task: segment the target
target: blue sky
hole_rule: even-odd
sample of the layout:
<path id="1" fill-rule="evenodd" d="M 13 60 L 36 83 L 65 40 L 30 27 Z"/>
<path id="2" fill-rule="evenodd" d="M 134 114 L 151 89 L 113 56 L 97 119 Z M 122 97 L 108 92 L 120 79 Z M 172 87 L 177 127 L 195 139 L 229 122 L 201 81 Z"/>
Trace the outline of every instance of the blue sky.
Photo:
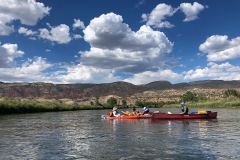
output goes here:
<path id="1" fill-rule="evenodd" d="M 146 84 L 154 81 L 165 80 L 175 83 L 188 82 L 202 80 L 240 80 L 240 23 L 239 19 L 240 13 L 240 1 L 236 0 L 187 1 L 147 0 L 90 0 L 86 1 L 66 0 L 57 1 L 49 0 L 0 0 L 0 82 L 42 82 L 59 84 L 60 83 L 107 83 L 119 81 L 129 82 L 135 84 Z"/>

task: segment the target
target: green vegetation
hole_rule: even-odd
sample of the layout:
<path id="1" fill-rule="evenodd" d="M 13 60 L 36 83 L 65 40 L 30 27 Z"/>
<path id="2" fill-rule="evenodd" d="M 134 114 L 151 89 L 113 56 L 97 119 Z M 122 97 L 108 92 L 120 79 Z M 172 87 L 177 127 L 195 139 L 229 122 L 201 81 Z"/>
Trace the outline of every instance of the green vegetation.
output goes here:
<path id="1" fill-rule="evenodd" d="M 109 98 L 107 101 L 107 105 L 111 107 L 111 108 L 116 105 L 117 105 L 117 99 L 113 97 Z"/>
<path id="2" fill-rule="evenodd" d="M 45 112 L 58 111 L 83 110 L 100 109 L 110 109 L 116 105 L 122 108 L 128 108 L 126 99 L 122 100 L 122 105 L 117 105 L 117 99 L 113 97 L 109 98 L 106 104 L 101 104 L 99 101 L 99 97 L 96 97 L 95 102 L 91 101 L 89 105 L 82 105 L 77 103 L 69 104 L 64 103 L 60 100 L 52 101 L 41 101 L 31 100 L 9 99 L 4 99 L 0 100 L 0 114 L 23 113 Z M 181 96 L 181 100 L 177 101 L 169 102 L 158 102 L 136 101 L 135 104 L 136 107 L 142 107 L 146 106 L 154 108 L 158 108 L 162 107 L 167 108 L 180 108 L 180 102 L 182 101 L 186 102 L 190 109 L 191 108 L 240 108 L 240 93 L 233 89 L 229 89 L 223 92 L 223 97 L 216 99 L 208 99 L 205 97 L 196 94 L 189 91 L 185 93 Z M 130 107 L 134 107 L 131 104 Z"/>
<path id="3" fill-rule="evenodd" d="M 100 105 L 99 99 L 98 95 L 96 98 L 95 96 L 95 105 L 98 106 Z"/>
<path id="4" fill-rule="evenodd" d="M 94 102 L 90 101 L 90 105 L 94 105 Z"/>
<path id="5" fill-rule="evenodd" d="M 124 100 L 122 100 L 122 105 L 123 107 L 127 107 L 127 102 L 124 98 Z"/>
<path id="6" fill-rule="evenodd" d="M 193 92 L 188 91 L 181 96 L 181 100 L 180 101 L 166 102 L 152 102 L 140 101 L 136 101 L 135 105 L 139 107 L 143 107 L 146 106 L 158 108 L 158 107 L 169 108 L 179 108 L 180 106 L 181 101 L 187 102 L 187 105 L 191 108 L 239 108 L 240 110 L 240 93 L 233 89 L 229 89 L 223 92 L 224 96 L 223 98 L 215 99 L 208 99 L 205 97 L 201 95 L 197 95 L 196 93 L 191 93 Z"/>
<path id="7" fill-rule="evenodd" d="M 197 102 L 198 100 L 197 94 L 195 93 L 193 93 L 189 91 L 186 92 L 186 93 L 181 96 L 182 101 L 187 102 L 188 101 Z"/>
<path id="8" fill-rule="evenodd" d="M 33 100 L 23 100 L 23 101 L 15 99 L 2 99 L 4 100 L 0 100 L 0 114 L 20 113 L 29 113 L 42 112 L 61 111 L 80 110 L 102 109 L 108 108 L 110 107 L 104 106 L 99 106 L 101 105 L 96 106 L 88 105 L 80 105 L 76 103 L 72 104 L 69 104 L 63 103 L 60 101 L 55 101 L 51 102 L 47 101 L 41 102 Z"/>
<path id="9" fill-rule="evenodd" d="M 145 106 L 151 107 L 153 108 L 157 108 L 164 107 L 162 106 L 166 103 L 162 102 L 152 102 L 140 101 L 136 101 L 135 104 L 135 106 L 141 107 L 141 108 Z"/>
<path id="10" fill-rule="evenodd" d="M 233 89 L 229 89 L 225 91 L 224 94 L 226 97 L 235 97 L 240 98 L 240 93 L 237 91 Z"/>

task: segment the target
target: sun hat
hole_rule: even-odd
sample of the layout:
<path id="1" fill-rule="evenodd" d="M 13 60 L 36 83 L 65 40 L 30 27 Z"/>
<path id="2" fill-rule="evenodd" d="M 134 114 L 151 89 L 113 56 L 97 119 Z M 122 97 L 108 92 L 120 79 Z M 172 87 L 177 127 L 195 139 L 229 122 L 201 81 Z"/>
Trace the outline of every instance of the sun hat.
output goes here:
<path id="1" fill-rule="evenodd" d="M 181 101 L 181 105 L 184 105 L 186 103 L 182 102 Z"/>
<path id="2" fill-rule="evenodd" d="M 117 109 L 117 107 L 113 107 L 112 111 L 118 110 Z"/>

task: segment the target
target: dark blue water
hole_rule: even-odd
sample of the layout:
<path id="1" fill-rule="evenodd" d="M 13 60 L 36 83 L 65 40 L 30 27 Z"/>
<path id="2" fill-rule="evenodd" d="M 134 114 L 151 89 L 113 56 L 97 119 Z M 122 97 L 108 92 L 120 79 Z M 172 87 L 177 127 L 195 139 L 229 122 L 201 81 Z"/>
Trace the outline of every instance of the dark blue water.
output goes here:
<path id="1" fill-rule="evenodd" d="M 21 160 L 25 159 L 38 160 L 48 160 L 52 159 L 56 160 L 93 159 L 119 159 L 123 160 L 140 159 L 230 159 L 240 159 L 240 115 L 240 110 L 236 109 L 211 109 L 218 112 L 218 118 L 211 120 L 160 120 L 156 121 L 150 120 L 107 120 L 101 119 L 101 114 L 106 114 L 108 110 L 77 111 L 30 114 L 12 115 L 0 115 L 0 160 Z M 178 109 L 160 109 L 164 111 L 178 112 Z"/>

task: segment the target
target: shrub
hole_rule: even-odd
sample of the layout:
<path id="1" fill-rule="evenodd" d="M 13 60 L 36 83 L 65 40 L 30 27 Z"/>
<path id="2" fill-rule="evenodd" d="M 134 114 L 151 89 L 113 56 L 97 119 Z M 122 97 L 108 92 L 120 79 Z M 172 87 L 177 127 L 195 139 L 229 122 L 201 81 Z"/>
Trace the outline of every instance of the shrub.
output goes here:
<path id="1" fill-rule="evenodd" d="M 107 105 L 109 105 L 111 107 L 115 106 L 116 104 L 117 106 L 117 99 L 113 97 L 109 98 L 107 101 Z"/>
<path id="2" fill-rule="evenodd" d="M 240 93 L 234 89 L 229 89 L 225 91 L 224 90 L 224 95 L 227 97 L 231 97 L 231 96 L 240 98 Z"/>
<path id="3" fill-rule="evenodd" d="M 197 102 L 198 100 L 197 95 L 196 94 L 189 91 L 186 92 L 186 93 L 181 96 L 182 101 L 186 102 L 190 101 L 193 102 Z"/>

